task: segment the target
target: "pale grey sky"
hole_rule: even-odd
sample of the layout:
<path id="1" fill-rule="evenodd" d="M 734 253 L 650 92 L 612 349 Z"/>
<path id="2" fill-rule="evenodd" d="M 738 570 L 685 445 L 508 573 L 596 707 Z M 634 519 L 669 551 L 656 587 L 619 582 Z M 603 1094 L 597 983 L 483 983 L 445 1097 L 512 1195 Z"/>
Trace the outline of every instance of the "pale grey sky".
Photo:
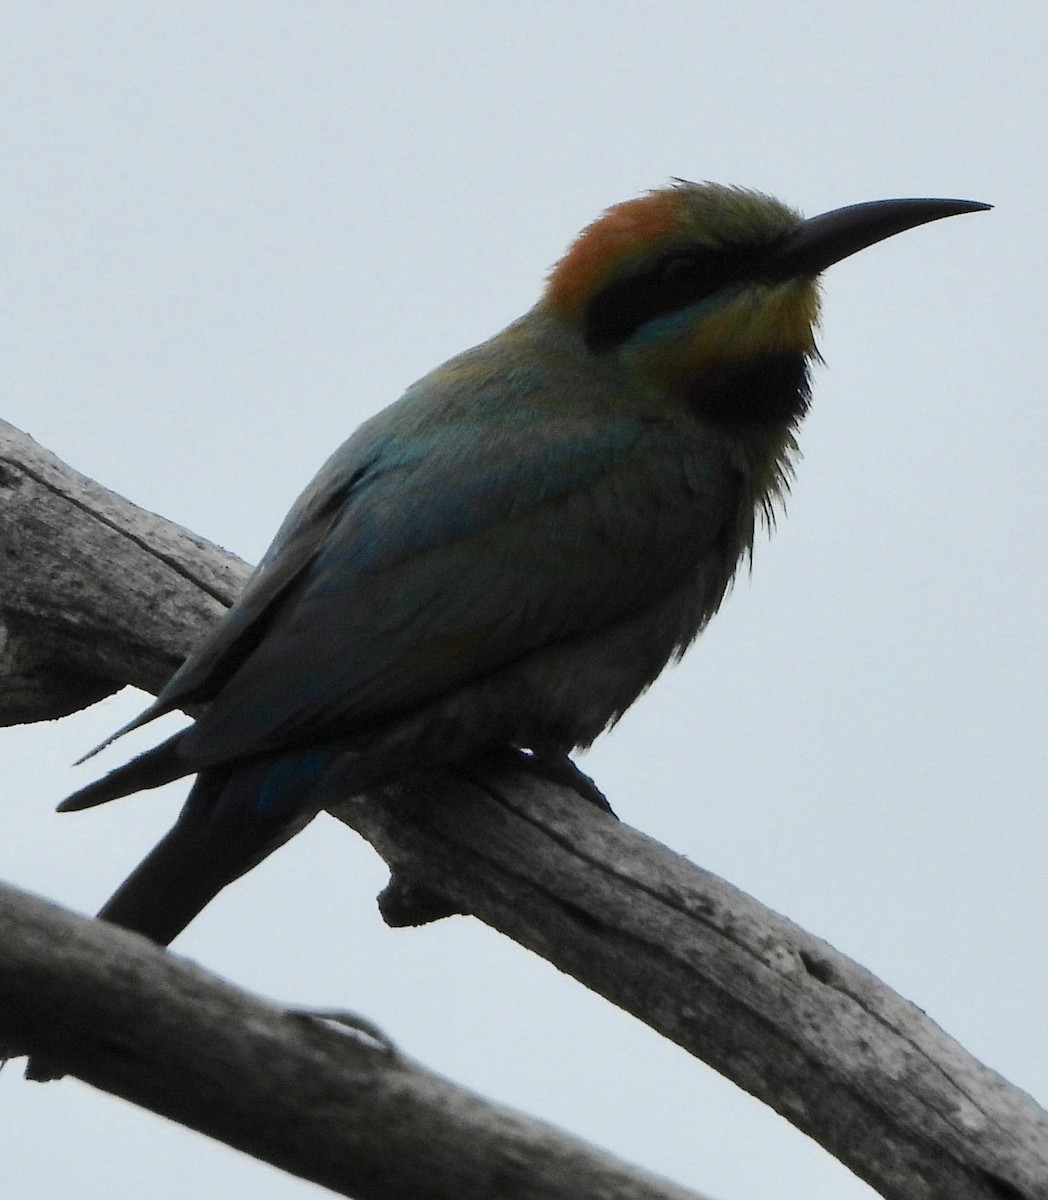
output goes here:
<path id="1" fill-rule="evenodd" d="M 266 3 L 8 2 L 0 15 L 1 415 L 101 482 L 254 561 L 298 491 L 333 446 L 428 368 L 498 329 L 533 302 L 549 264 L 600 209 L 675 175 L 757 186 L 811 212 L 891 195 L 943 195 L 993 201 L 996 211 L 916 230 L 832 269 L 826 276 L 823 354 L 790 510 L 699 644 L 585 760 L 623 818 L 724 876 L 864 963 L 1005 1076 L 1048 1102 L 1046 920 L 1046 496 L 1048 255 L 1045 244 L 1048 11 L 1040 0 L 994 8 L 964 0 L 893 0 L 863 8 L 832 3 Z M 385 873 L 369 847 L 324 818 L 204 912 L 175 948 L 245 987 L 286 1002 L 357 1009 L 381 1023 L 406 1051 L 453 1078 L 723 1200 L 857 1200 L 872 1193 L 812 1143 L 708 1069 L 492 931 L 462 917 L 417 931 L 386 931 L 372 903 Z M 78 1084 L 28 1086 L 12 1067 L 0 1074 L 0 1147 L 5 1195 L 20 1200 L 251 1195 L 271 1200 L 320 1191 Z M 67 765 L 142 706 L 130 692 L 60 723 L 0 732 L 5 821 L 0 877 L 92 912 L 173 820 L 184 785 L 71 817 L 52 813 L 62 795 L 135 748 L 125 744 L 78 772 Z"/>

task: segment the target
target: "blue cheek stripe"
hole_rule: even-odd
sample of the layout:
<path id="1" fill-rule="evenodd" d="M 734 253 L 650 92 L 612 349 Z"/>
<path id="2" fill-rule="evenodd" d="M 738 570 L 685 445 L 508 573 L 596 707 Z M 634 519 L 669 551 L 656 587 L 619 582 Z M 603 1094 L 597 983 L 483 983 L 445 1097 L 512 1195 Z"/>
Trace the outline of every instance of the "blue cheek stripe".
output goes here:
<path id="1" fill-rule="evenodd" d="M 695 328 L 699 320 L 735 296 L 730 290 L 710 296 L 686 308 L 677 310 L 649 321 L 637 329 L 631 336 L 624 349 L 628 357 L 630 349 L 642 349 L 652 344 L 658 344 L 678 333 L 686 332 Z"/>

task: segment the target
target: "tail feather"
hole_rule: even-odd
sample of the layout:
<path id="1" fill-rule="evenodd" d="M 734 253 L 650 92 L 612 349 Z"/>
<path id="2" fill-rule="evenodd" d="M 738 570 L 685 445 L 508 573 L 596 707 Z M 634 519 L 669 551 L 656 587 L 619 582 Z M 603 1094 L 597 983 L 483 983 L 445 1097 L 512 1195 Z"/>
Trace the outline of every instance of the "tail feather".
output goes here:
<path id="1" fill-rule="evenodd" d="M 126 734 L 171 711 L 176 705 L 170 700 L 162 701 L 158 698 L 136 717 L 113 733 L 100 743 L 76 760 L 74 766 L 79 766 L 105 749 L 115 741 Z"/>
<path id="2" fill-rule="evenodd" d="M 178 745 L 185 731 L 181 731 L 162 743 L 72 794 L 58 805 L 59 812 L 80 811 L 138 791 L 155 788 L 194 772 L 197 768 L 183 760 L 178 753 Z"/>
<path id="3" fill-rule="evenodd" d="M 175 825 L 125 881 L 97 915 L 102 919 L 138 933 L 166 947 L 222 888 L 244 874 L 308 824 L 315 813 L 314 808 L 294 820 L 215 821 L 188 802 Z M 43 1081 L 60 1078 L 64 1072 L 45 1058 L 31 1057 L 26 1067 L 26 1079 Z M 194 789 L 199 797 L 210 789 L 206 780 L 202 789 Z"/>
<path id="4" fill-rule="evenodd" d="M 166 947 L 226 885 L 255 866 L 306 825 L 315 813 L 310 811 L 298 821 L 217 822 L 197 813 L 184 811 L 176 824 L 125 881 L 97 915 L 102 919 L 140 933 Z"/>
<path id="5" fill-rule="evenodd" d="M 314 792 L 343 751 L 336 743 L 307 748 L 203 770 L 199 775 L 174 826 L 126 880 L 98 914 L 100 918 L 138 932 L 165 946 L 228 884 L 252 868 L 306 826 L 320 807 Z M 195 770 L 179 754 L 182 732 L 69 797 L 59 806 L 60 812 L 84 809 L 139 790 L 160 786 Z"/>

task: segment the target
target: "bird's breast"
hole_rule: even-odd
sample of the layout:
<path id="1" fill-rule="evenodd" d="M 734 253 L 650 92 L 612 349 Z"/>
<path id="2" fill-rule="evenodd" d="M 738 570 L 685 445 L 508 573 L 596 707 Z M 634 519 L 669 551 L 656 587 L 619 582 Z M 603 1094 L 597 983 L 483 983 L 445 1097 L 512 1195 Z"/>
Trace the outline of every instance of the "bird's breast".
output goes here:
<path id="1" fill-rule="evenodd" d="M 683 399 L 698 418 L 728 430 L 751 426 L 780 427 L 792 425 L 804 415 L 810 399 L 810 374 L 807 356 L 796 352 L 768 352 L 742 359 L 715 359 L 698 368 L 686 386 Z"/>

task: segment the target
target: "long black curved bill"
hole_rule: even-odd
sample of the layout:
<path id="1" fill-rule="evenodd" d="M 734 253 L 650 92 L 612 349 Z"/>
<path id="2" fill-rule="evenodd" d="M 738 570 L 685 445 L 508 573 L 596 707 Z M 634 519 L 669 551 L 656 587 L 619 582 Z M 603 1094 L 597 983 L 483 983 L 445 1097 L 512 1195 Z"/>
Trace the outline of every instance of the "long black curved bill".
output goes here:
<path id="1" fill-rule="evenodd" d="M 760 265 L 772 278 L 785 279 L 816 275 L 831 265 L 875 243 L 917 226 L 951 216 L 991 209 L 992 205 L 972 201 L 948 199 L 894 199 L 862 203 L 841 208 L 810 218 Z"/>

